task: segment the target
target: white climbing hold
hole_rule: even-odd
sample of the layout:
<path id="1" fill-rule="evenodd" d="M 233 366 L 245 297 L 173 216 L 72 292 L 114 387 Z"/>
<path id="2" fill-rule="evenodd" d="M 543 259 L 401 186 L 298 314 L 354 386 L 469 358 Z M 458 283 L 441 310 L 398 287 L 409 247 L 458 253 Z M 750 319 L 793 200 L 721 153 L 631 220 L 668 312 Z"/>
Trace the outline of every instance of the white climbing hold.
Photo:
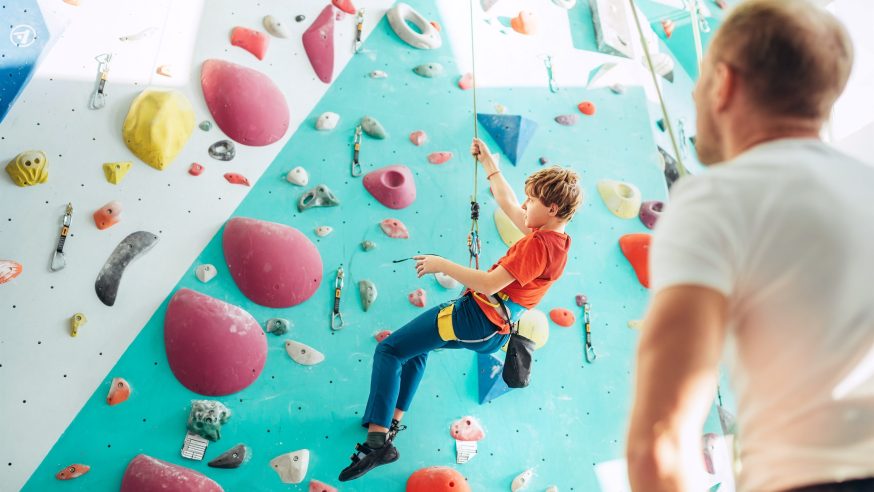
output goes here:
<path id="1" fill-rule="evenodd" d="M 598 181 L 597 188 L 599 193 L 605 205 L 612 213 L 621 218 L 626 219 L 634 218 L 638 215 L 641 205 L 641 193 L 637 187 L 630 183 L 606 179 Z"/>
<path id="2" fill-rule="evenodd" d="M 421 49 L 434 49 L 439 48 L 442 44 L 442 39 L 440 33 L 435 26 L 431 24 L 428 20 L 406 3 L 399 2 L 386 13 L 390 25 L 399 38 L 414 47 Z M 414 24 L 418 30 L 418 32 L 409 25 Z"/>
<path id="3" fill-rule="evenodd" d="M 375 70 L 371 72 L 370 71 L 369 76 L 374 79 L 378 79 L 387 78 L 388 74 L 384 71 L 379 70 Z"/>
<path id="4" fill-rule="evenodd" d="M 262 22 L 265 29 L 272 35 L 279 38 L 288 38 L 290 34 L 287 28 L 277 19 L 271 15 L 268 15 L 264 17 Z"/>
<path id="5" fill-rule="evenodd" d="M 309 366 L 319 364 L 325 360 L 325 356 L 318 351 L 302 343 L 290 339 L 285 341 L 285 347 L 288 354 L 294 361 L 302 365 Z"/>
<path id="6" fill-rule="evenodd" d="M 552 485 L 548 487 L 545 492 L 559 492 L 559 488 L 557 486 L 553 485 Z"/>
<path id="7" fill-rule="evenodd" d="M 334 129 L 337 125 L 340 119 L 340 115 L 336 113 L 332 112 L 323 112 L 317 119 L 315 125 L 316 129 L 322 131 L 329 131 Z"/>
<path id="8" fill-rule="evenodd" d="M 206 283 L 213 279 L 217 275 L 217 271 L 214 265 L 210 264 L 204 264 L 198 266 L 195 272 L 196 276 L 201 282 Z"/>
<path id="9" fill-rule="evenodd" d="M 449 289 L 455 289 L 461 286 L 461 283 L 456 280 L 450 276 L 444 273 L 440 272 L 436 272 L 434 275 L 439 284 L 444 288 Z"/>
<path id="10" fill-rule="evenodd" d="M 528 469 L 519 475 L 512 481 L 511 488 L 511 492 L 516 492 L 522 490 L 528 486 L 532 479 L 534 473 L 533 469 Z"/>
<path id="11" fill-rule="evenodd" d="M 307 472 L 310 456 L 308 448 L 296 451 L 287 453 L 276 457 L 270 461 L 270 466 L 276 471 L 283 483 L 299 484 L 303 481 Z"/>
<path id="12" fill-rule="evenodd" d="M 652 55 L 651 57 L 654 71 L 659 75 L 663 77 L 670 82 L 673 82 L 673 72 L 675 64 L 673 58 L 668 54 L 659 52 Z M 644 66 L 648 67 L 646 60 L 644 58 L 642 62 Z"/>
<path id="13" fill-rule="evenodd" d="M 320 226 L 315 229 L 315 234 L 320 237 L 325 237 L 330 234 L 333 230 L 334 229 L 330 226 Z"/>
<path id="14" fill-rule="evenodd" d="M 143 39 L 149 38 L 158 32 L 158 28 L 153 26 L 136 33 L 120 37 L 119 40 L 123 42 L 137 41 Z"/>
<path id="15" fill-rule="evenodd" d="M 299 186 L 306 186 L 309 181 L 309 177 L 307 172 L 303 167 L 298 166 L 293 169 L 286 174 L 286 180 L 290 183 Z"/>

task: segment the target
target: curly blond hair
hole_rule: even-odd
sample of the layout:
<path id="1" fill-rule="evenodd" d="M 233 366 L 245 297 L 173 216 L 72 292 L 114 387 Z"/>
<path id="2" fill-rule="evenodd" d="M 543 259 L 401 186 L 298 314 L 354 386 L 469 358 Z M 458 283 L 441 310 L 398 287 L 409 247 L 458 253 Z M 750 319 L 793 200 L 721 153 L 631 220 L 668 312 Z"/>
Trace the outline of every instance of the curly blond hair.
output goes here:
<path id="1" fill-rule="evenodd" d="M 528 177 L 525 182 L 525 191 L 527 195 L 538 199 L 546 206 L 556 205 L 558 209 L 556 216 L 562 220 L 569 221 L 583 202 L 584 194 L 580 184 L 580 177 L 573 169 L 556 166 L 551 166 L 546 168 L 539 170 Z"/>

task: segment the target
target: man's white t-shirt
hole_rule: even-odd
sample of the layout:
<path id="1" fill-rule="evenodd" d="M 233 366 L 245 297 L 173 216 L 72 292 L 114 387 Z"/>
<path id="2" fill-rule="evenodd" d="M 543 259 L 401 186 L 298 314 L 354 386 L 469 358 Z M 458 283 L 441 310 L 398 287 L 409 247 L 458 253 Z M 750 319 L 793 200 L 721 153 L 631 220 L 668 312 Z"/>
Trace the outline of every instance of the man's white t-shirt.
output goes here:
<path id="1" fill-rule="evenodd" d="M 681 180 L 673 187 L 670 203 L 656 227 L 650 253 L 652 292 L 678 285 L 702 285 L 723 293 L 729 302 L 725 360 L 738 402 L 737 426 L 742 468 L 739 478 L 740 491 L 770 491 L 874 476 L 874 168 L 844 155 L 817 139 L 786 139 L 761 144 L 702 175 Z"/>

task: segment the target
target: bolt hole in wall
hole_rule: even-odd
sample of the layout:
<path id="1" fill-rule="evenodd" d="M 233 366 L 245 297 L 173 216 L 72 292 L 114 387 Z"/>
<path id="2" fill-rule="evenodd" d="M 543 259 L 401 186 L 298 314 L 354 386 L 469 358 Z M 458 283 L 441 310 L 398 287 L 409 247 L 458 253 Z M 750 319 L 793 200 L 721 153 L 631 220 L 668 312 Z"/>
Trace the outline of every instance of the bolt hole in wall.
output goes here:
<path id="1" fill-rule="evenodd" d="M 36 319 L 57 327 L 52 343 L 41 344 L 46 335 L 18 329 L 2 333 L 4 346 L 41 346 L 35 353 L 4 355 L 3 387 L 35 415 L 45 415 L 52 401 L 70 401 L 67 417 L 42 429 L 38 450 L 14 449 L 7 462 L 29 464 L 1 478 L 31 490 L 56 490 L 58 469 L 85 459 L 91 471 L 76 479 L 95 489 L 118 487 L 127 465 L 139 452 L 205 474 L 230 490 L 243 483 L 265 484 L 265 491 L 283 486 L 270 460 L 306 449 L 307 478 L 332 483 L 354 443 L 363 439 L 359 416 L 366 400 L 374 332 L 396 329 L 423 311 L 403 298 L 422 288 L 429 308 L 455 296 L 430 276 L 418 280 L 412 268 L 393 268 L 390 260 L 432 250 L 464 265 L 473 166 L 466 155 L 472 133 L 471 91 L 458 88 L 458 80 L 471 70 L 468 11 L 424 0 L 409 5 L 442 27 L 443 46 L 430 50 L 415 49 L 400 40 L 382 16 L 389 2 L 367 2 L 369 35 L 359 55 L 352 56 L 354 15 L 334 20 L 336 58 L 330 86 L 315 78 L 300 39 L 327 4 L 303 7 L 306 20 L 297 23 L 280 2 L 263 2 L 250 12 L 233 14 L 226 2 L 188 17 L 188 44 L 181 45 L 160 33 L 114 56 L 106 107 L 35 120 L 63 101 L 90 94 L 96 65 L 90 58 L 108 49 L 97 39 L 74 49 L 58 44 L 73 62 L 56 77 L 35 78 L 0 128 L 17 146 L 4 150 L 9 160 L 27 148 L 46 148 L 51 156 L 47 183 L 22 189 L 5 180 L 0 203 L 13 214 L 1 236 L 25 238 L 9 252 L 26 260 L 24 273 L 8 285 L 15 327 Z M 455 467 L 474 491 L 505 488 L 529 468 L 532 487 L 596 490 L 596 471 L 578 466 L 580 459 L 594 464 L 621 458 L 629 391 L 628 371 L 637 334 L 624 326 L 641 315 L 647 294 L 618 246 L 619 236 L 646 231 L 639 220 L 620 217 L 597 193 L 597 179 L 632 182 L 638 194 L 619 192 L 619 198 L 665 199 L 665 178 L 654 157 L 662 135 L 655 128 L 647 73 L 628 60 L 573 46 L 575 16 L 592 14 L 580 6 L 567 10 L 548 2 L 533 8 L 525 32 L 536 18 L 542 30 L 525 34 L 511 27 L 523 7 L 508 1 L 475 11 L 479 97 L 503 108 L 481 107 L 478 112 L 498 114 L 494 135 L 482 123 L 478 131 L 492 149 L 502 153 L 503 172 L 519 194 L 525 178 L 547 161 L 574 168 L 583 175 L 588 203 L 567 229 L 574 239 L 573 260 L 540 309 L 566 308 L 579 319 L 567 329 L 544 317 L 538 328 L 552 339 L 538 353 L 534 385 L 483 401 L 480 393 L 497 389 L 479 370 L 485 362 L 471 352 L 444 350 L 432 355 L 420 393 L 407 418 L 411 428 L 397 440 L 405 459 L 349 485 L 348 490 L 400 490 L 417 469 L 434 465 Z M 233 131 L 220 122 L 209 130 L 193 129 L 184 148 L 160 170 L 139 161 L 119 138 L 125 114 L 142 87 L 181 89 L 192 106 L 193 122 L 212 118 L 199 85 L 201 62 L 213 57 L 262 72 L 276 83 L 292 111 L 285 136 L 263 147 L 238 144 L 234 161 L 212 160 L 206 149 Z M 164 341 L 176 298 L 189 291 L 241 309 L 259 332 L 269 318 L 283 317 L 297 322 L 285 336 L 266 334 L 263 369 L 242 371 L 253 380 L 237 397 L 200 395 L 181 385 Z M 230 215 L 289 225 L 317 247 L 320 283 L 302 303 L 273 308 L 251 300 L 227 266 L 223 224 Z M 348 174 L 353 128 L 365 114 L 380 120 L 388 138 L 362 141 L 364 173 L 400 163 L 413 171 L 408 177 L 385 174 L 387 187 L 403 189 L 408 178 L 416 185 L 415 200 L 402 209 L 391 208 Z M 158 231 L 161 241 L 125 269 L 113 307 L 97 301 L 90 285 L 115 247 L 136 230 Z M 191 401 L 206 398 L 226 403 L 231 416 L 200 462 L 181 457 Z M 263 15 L 285 12 L 289 38 L 272 38 L 263 61 L 241 48 L 227 49 L 233 26 L 261 30 Z M 380 297 L 366 313 L 350 288 L 342 295 L 343 330 L 330 330 L 335 271 L 343 263 L 349 286 L 367 278 L 379 285 Z M 459 465 L 448 427 L 464 415 L 474 415 L 488 431 L 475 460 Z M 593 301 L 593 330 L 601 351 L 583 379 L 567 374 L 567 365 L 583 361 L 582 311 L 573 302 L 580 291 Z M 45 266 L 67 201 L 77 203 L 65 268 L 48 280 Z M 490 266 L 508 247 L 491 221 L 496 206 L 481 178 L 483 263 Z M 24 374 L 34 367 L 56 367 L 59 360 L 76 381 L 44 396 L 29 379 L 14 383 L 8 373 Z M 151 22 L 167 31 L 177 5 L 165 1 L 120 17 L 133 34 Z M 625 93 L 585 86 L 589 73 L 611 61 L 625 67 Z M 239 441 L 254 450 L 253 459 L 235 470 L 216 470 L 205 465 Z M 318 184 L 325 184 L 340 198 L 337 206 L 294 210 L 299 196 Z M 127 205 L 119 223 L 100 232 L 86 215 L 115 199 Z M 290 357 L 284 337 L 316 350 L 324 361 L 310 367 Z M 124 376 L 133 389 L 125 402 L 109 406 L 106 394 L 113 378 Z M 105 181 L 101 164 L 132 160 L 130 174 L 116 185 Z M 571 126 L 558 126 L 553 117 L 577 111 L 582 100 L 599 109 Z M 311 184 L 306 188 L 273 179 L 298 165 L 308 168 Z M 502 137 L 524 129 L 524 120 L 538 124 L 521 145 L 505 146 Z M 325 133 L 310 123 L 329 110 L 341 115 L 337 127 Z M 551 50 L 559 92 L 550 92 L 541 52 Z M 376 225 L 386 219 L 407 228 L 408 239 L 388 237 Z M 73 339 L 66 332 L 71 314 L 83 310 L 90 319 Z M 413 72 L 414 66 L 441 63 L 444 74 L 429 78 Z M 154 72 L 174 52 L 181 52 L 171 78 Z M 47 284 L 66 295 L 37 303 L 32 296 Z M 201 264 L 215 265 L 215 279 L 205 284 L 192 273 Z M 691 80 L 678 69 L 671 87 L 688 95 Z M 430 139 L 420 149 L 405 136 L 423 128 Z M 432 152 L 450 152 L 457 157 L 436 165 L 426 158 Z M 154 415 L 145 434 L 129 424 L 144 420 L 142 408 Z M 32 437 L 4 423 L 3 432 L 17 442 Z M 228 169 L 248 178 L 248 188 L 223 177 Z M 2 407 L 12 422 L 27 422 L 25 412 Z M 47 213 L 20 206 L 30 200 L 48 202 Z M 209 357 L 190 354 L 193 369 L 211 364 Z M 205 163 L 202 176 L 189 175 L 189 162 Z M 330 224 L 334 232 L 317 240 L 312 230 Z M 100 430 L 113 433 L 112 443 L 93 438 Z M 357 247 L 366 238 L 378 244 L 371 252 Z M 368 77 L 377 67 L 390 75 L 385 80 Z M 550 415 L 537 426 L 526 424 L 542 412 Z M 94 5 L 83 1 L 80 12 L 98 13 Z M 128 336 L 110 343 L 114 327 Z M 675 106 L 688 114 L 688 103 Z"/>

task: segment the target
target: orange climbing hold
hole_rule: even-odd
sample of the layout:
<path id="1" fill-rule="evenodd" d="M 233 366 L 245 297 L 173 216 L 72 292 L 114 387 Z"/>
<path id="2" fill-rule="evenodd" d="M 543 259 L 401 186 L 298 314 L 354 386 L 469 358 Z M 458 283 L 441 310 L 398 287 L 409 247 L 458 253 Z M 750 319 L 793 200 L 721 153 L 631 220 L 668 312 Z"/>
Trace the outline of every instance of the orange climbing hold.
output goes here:
<path id="1" fill-rule="evenodd" d="M 240 47 L 251 53 L 260 60 L 263 60 L 268 47 L 270 38 L 266 33 L 238 26 L 232 30 L 231 39 L 231 45 Z"/>
<path id="2" fill-rule="evenodd" d="M 15 261 L 11 260 L 0 260 L 0 284 L 10 281 L 20 275 L 24 267 L 19 263 Z"/>
<path id="3" fill-rule="evenodd" d="M 82 476 L 90 471 L 90 466 L 82 464 L 73 464 L 66 467 L 56 474 L 56 479 L 61 480 L 69 480 L 77 478 Z"/>
<path id="4" fill-rule="evenodd" d="M 460 77 L 457 84 L 460 89 L 465 90 L 470 90 L 473 86 L 473 75 L 470 73 L 466 73 Z"/>
<path id="5" fill-rule="evenodd" d="M 533 12 L 527 11 L 521 11 L 517 16 L 510 21 L 512 29 L 521 34 L 530 35 L 536 33 L 537 29 L 537 21 Z"/>
<path id="6" fill-rule="evenodd" d="M 439 33 L 442 29 L 440 25 L 437 21 L 433 21 L 433 19 L 430 23 Z"/>
<path id="7" fill-rule="evenodd" d="M 633 268 L 640 282 L 644 287 L 649 288 L 648 253 L 652 237 L 650 234 L 638 233 L 621 236 L 619 242 L 620 248 L 627 259 Z"/>
<path id="8" fill-rule="evenodd" d="M 550 319 L 558 325 L 564 327 L 568 327 L 572 326 L 575 322 L 575 315 L 570 311 L 566 309 L 562 308 L 556 308 L 550 311 Z"/>
<path id="9" fill-rule="evenodd" d="M 125 379 L 121 378 L 113 378 L 107 400 L 108 404 L 112 406 L 123 402 L 127 400 L 131 393 L 131 387 Z"/>
<path id="10" fill-rule="evenodd" d="M 332 4 L 337 8 L 348 14 L 356 14 L 356 9 L 351 0 L 332 0 Z"/>
<path id="11" fill-rule="evenodd" d="M 470 492 L 471 489 L 466 480 L 457 470 L 447 467 L 434 466 L 425 468 L 418 470 L 411 475 L 407 481 L 406 488 L 406 492 Z"/>
<path id="12" fill-rule="evenodd" d="M 661 20 L 661 24 L 666 37 L 670 38 L 675 28 L 674 22 L 670 19 Z"/>
<path id="13" fill-rule="evenodd" d="M 594 115 L 596 110 L 594 103 L 588 101 L 584 101 L 578 104 L 578 108 L 580 112 L 588 116 Z"/>
<path id="14" fill-rule="evenodd" d="M 120 219 L 122 208 L 120 203 L 116 201 L 113 201 L 108 203 L 94 213 L 93 218 L 96 225 L 99 230 L 104 230 L 118 223 Z"/>

